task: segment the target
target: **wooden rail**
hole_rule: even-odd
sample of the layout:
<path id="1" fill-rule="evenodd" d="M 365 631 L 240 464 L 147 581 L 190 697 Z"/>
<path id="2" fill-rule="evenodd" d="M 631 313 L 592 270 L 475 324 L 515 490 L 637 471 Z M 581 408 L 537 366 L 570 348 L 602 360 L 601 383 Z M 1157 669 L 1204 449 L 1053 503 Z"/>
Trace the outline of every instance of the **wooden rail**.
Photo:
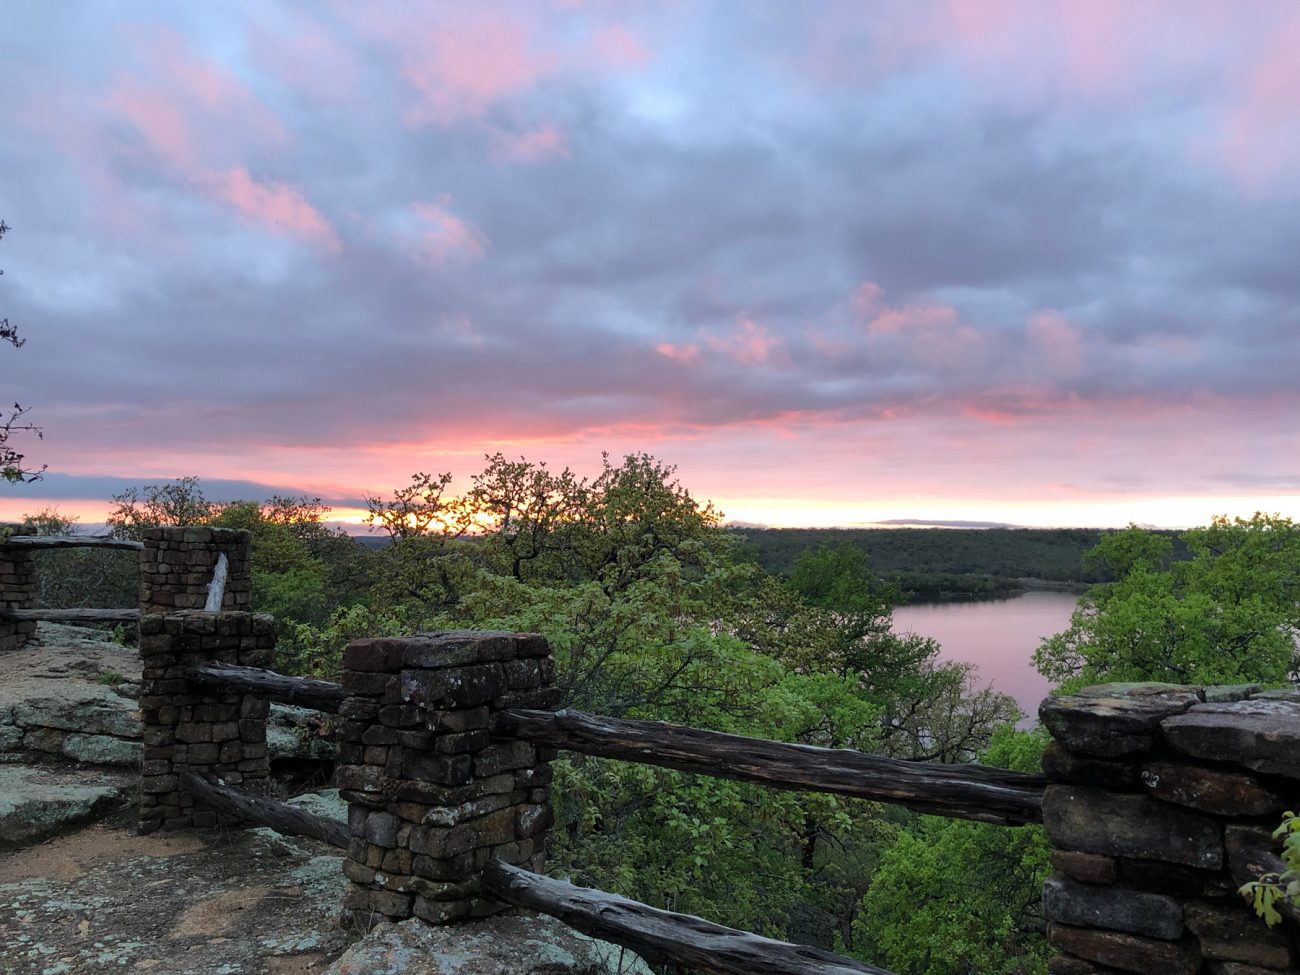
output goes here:
<path id="1" fill-rule="evenodd" d="M 575 886 L 494 860 L 485 867 L 482 878 L 485 891 L 506 902 L 556 917 L 577 931 L 631 949 L 652 963 L 670 964 L 714 975 L 886 975 L 886 971 L 814 947 L 789 944 L 719 925 L 697 917 L 657 909 L 610 893 Z"/>
<path id="2" fill-rule="evenodd" d="M 972 764 L 953 765 L 895 760 L 853 751 L 775 742 L 655 722 L 598 717 L 567 709 L 562 711 L 510 710 L 499 712 L 492 730 L 495 735 L 598 756 L 767 785 L 774 788 L 826 792 L 900 804 L 919 812 L 1010 826 L 1041 822 L 1044 777 Z"/>
<path id="3" fill-rule="evenodd" d="M 0 618 L 22 621 L 79 622 L 138 622 L 140 614 L 139 609 L 115 608 L 102 609 L 84 608 L 73 609 L 0 609 Z"/>
<path id="4" fill-rule="evenodd" d="M 58 548 L 91 547 L 142 551 L 144 547 L 143 542 L 116 538 L 109 536 L 83 536 L 69 535 L 31 536 L 17 535 L 0 542 L 0 547 L 33 548 Z"/>
<path id="5" fill-rule="evenodd" d="M 238 790 L 211 782 L 192 773 L 185 773 L 181 778 L 182 786 L 215 810 L 233 815 L 251 823 L 270 827 L 281 833 L 305 836 L 323 841 L 335 847 L 346 850 L 350 841 L 350 834 L 346 823 L 313 814 L 273 799 L 249 795 Z"/>
<path id="6" fill-rule="evenodd" d="M 186 669 L 186 679 L 198 685 L 212 687 L 227 687 L 279 702 L 303 706 L 330 713 L 338 713 L 346 695 L 341 684 L 320 680 L 284 675 L 265 669 L 214 662 L 208 662 Z"/>

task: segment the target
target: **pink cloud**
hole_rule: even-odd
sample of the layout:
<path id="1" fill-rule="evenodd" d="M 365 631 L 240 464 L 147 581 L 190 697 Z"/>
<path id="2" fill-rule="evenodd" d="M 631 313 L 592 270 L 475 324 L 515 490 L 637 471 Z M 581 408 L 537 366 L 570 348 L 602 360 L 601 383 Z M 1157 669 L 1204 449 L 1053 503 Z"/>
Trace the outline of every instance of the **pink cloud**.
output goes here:
<path id="1" fill-rule="evenodd" d="M 1248 188 L 1259 189 L 1285 178 L 1293 185 L 1295 172 L 1300 163 L 1300 55 L 1300 13 L 1295 13 L 1260 40 L 1243 83 L 1240 99 L 1227 110 L 1221 122 L 1219 149 L 1224 164 Z"/>
<path id="2" fill-rule="evenodd" d="M 551 157 L 569 157 L 569 147 L 564 132 L 551 122 L 534 129 L 518 133 L 495 130 L 491 136 L 491 156 L 495 161 L 528 163 Z"/>
<path id="3" fill-rule="evenodd" d="M 171 97 L 134 79 L 124 79 L 108 93 L 108 105 L 133 125 L 153 151 L 173 167 L 186 170 L 194 165 L 196 158 L 192 135 L 184 113 Z"/>
<path id="4" fill-rule="evenodd" d="M 281 183 L 262 183 L 255 181 L 243 167 L 236 167 L 206 178 L 205 182 L 217 198 L 230 206 L 249 222 L 267 226 L 278 232 L 300 237 L 335 253 L 341 251 L 341 242 L 331 225 L 294 187 Z"/>
<path id="5" fill-rule="evenodd" d="M 1064 317 L 1054 310 L 1047 309 L 1033 315 L 1027 323 L 1026 332 L 1028 339 L 1048 366 L 1059 375 L 1076 375 L 1083 367 L 1084 355 L 1081 335 L 1078 330 L 1069 324 Z"/>
<path id="6" fill-rule="evenodd" d="M 866 333 L 868 342 L 877 355 L 893 358 L 945 372 L 956 371 L 968 372 L 978 369 L 985 355 L 986 340 L 977 329 L 962 321 L 956 308 L 946 302 L 927 300 L 893 306 L 885 303 L 885 290 L 874 282 L 863 282 L 849 299 L 856 318 Z"/>
<path id="7" fill-rule="evenodd" d="M 616 23 L 597 28 L 593 37 L 594 48 L 601 60 L 613 66 L 630 67 L 641 67 L 651 59 L 650 51 L 626 28 Z"/>
<path id="8" fill-rule="evenodd" d="M 286 29 L 274 34 L 255 27 L 249 40 L 258 62 L 296 92 L 333 101 L 345 100 L 355 92 L 360 71 L 354 54 L 320 25 L 295 16 Z"/>
<path id="9" fill-rule="evenodd" d="M 138 131 L 155 154 L 171 167 L 191 171 L 199 165 L 229 165 L 248 144 L 279 146 L 287 139 L 282 124 L 229 69 L 194 52 L 185 38 L 170 29 L 155 28 L 128 33 L 141 68 L 118 78 L 109 88 L 104 101 L 110 113 L 122 117 Z"/>
<path id="10" fill-rule="evenodd" d="M 735 361 L 745 364 L 757 364 L 767 362 L 776 348 L 781 345 L 781 339 L 764 326 L 747 317 L 741 317 L 728 335 L 721 337 L 712 337 L 708 340 L 711 347 L 722 352 Z"/>
<path id="11" fill-rule="evenodd" d="M 448 207 L 452 198 L 445 193 L 432 202 L 417 202 L 412 204 L 412 208 L 424 221 L 417 249 L 419 256 L 439 266 L 456 256 L 473 259 L 484 256 L 490 243 L 488 236 L 478 228 L 451 213 Z"/>
<path id="12" fill-rule="evenodd" d="M 655 345 L 655 350 L 658 354 L 675 362 L 685 365 L 691 364 L 698 360 L 699 354 L 699 347 L 693 344 L 685 345 L 677 345 L 667 342 L 663 342 Z"/>
<path id="13" fill-rule="evenodd" d="M 884 290 L 881 285 L 873 281 L 864 281 L 857 286 L 850 300 L 852 308 L 857 315 L 866 317 L 878 309 L 883 298 Z"/>
<path id="14" fill-rule="evenodd" d="M 463 118 L 478 118 L 496 101 L 526 90 L 555 69 L 556 57 L 539 48 L 534 31 L 523 23 L 498 16 L 473 16 L 457 23 L 429 25 L 417 35 L 389 35 L 399 48 L 403 76 L 422 96 L 422 105 L 411 114 L 415 121 L 430 119 L 444 124 Z"/>
<path id="15" fill-rule="evenodd" d="M 945 303 L 931 301 L 915 304 L 882 308 L 872 318 L 867 326 L 868 332 L 873 334 L 907 332 L 922 332 L 947 331 L 959 326 L 959 316 L 952 306 Z"/>
<path id="16" fill-rule="evenodd" d="M 418 103 L 407 111 L 406 120 L 413 124 L 431 122 L 441 125 L 483 120 L 490 110 L 533 90 L 540 82 L 560 74 L 591 74 L 639 67 L 651 57 L 648 49 L 626 28 L 611 20 L 604 11 L 573 8 L 557 13 L 540 5 L 489 5 L 449 4 L 416 6 L 414 12 L 397 12 L 391 7 L 340 6 L 340 12 L 359 30 L 391 47 L 402 77 L 418 95 Z"/>

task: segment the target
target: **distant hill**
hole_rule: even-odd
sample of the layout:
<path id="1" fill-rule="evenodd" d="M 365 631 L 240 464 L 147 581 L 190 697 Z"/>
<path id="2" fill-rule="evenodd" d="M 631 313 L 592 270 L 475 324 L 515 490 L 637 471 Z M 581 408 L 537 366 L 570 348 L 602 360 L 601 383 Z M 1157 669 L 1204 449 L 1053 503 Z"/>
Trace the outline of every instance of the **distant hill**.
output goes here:
<path id="1" fill-rule="evenodd" d="M 785 575 L 801 553 L 824 544 L 848 543 L 862 549 L 876 573 L 893 580 L 916 598 L 953 598 L 1007 594 L 1037 583 L 1052 586 L 1083 586 L 1108 580 L 1106 573 L 1085 568 L 1082 556 L 1102 538 L 1102 529 L 956 528 L 898 528 L 869 529 L 754 529 L 734 530 L 744 539 L 747 556 L 773 574 Z M 1176 542 L 1175 557 L 1186 556 Z"/>

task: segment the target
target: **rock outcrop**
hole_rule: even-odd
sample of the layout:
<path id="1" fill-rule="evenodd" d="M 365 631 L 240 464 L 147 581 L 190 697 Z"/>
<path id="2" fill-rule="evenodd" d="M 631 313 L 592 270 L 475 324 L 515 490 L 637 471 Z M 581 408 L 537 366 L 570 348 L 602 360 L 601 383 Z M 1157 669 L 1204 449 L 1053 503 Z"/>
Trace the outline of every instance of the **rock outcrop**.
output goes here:
<path id="1" fill-rule="evenodd" d="M 651 975 L 651 970 L 638 955 L 613 945 L 585 937 L 552 918 L 543 916 L 499 917 L 435 928 L 414 919 L 398 923 L 382 923 L 326 970 L 322 975 Z"/>

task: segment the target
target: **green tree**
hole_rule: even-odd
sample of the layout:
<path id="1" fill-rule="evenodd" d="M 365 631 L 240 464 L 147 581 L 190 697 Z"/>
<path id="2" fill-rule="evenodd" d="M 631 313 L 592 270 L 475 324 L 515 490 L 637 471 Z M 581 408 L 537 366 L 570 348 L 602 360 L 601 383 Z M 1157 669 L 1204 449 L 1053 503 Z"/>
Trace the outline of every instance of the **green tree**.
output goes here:
<path id="1" fill-rule="evenodd" d="M 1041 886 L 1049 870 L 1049 845 L 1041 826 L 1008 827 L 923 816 L 915 827 L 902 831 L 884 853 L 853 926 L 853 955 L 905 975 L 965 975 L 971 971 L 999 975 L 1038 975 L 1045 972 L 1049 949 L 1040 908 Z M 980 758 L 983 763 L 1025 771 L 1037 771 L 1048 736 L 1041 729 L 1024 733 L 1003 725 Z"/>
<path id="2" fill-rule="evenodd" d="M 139 574 L 138 560 L 133 553 L 95 548 L 66 548 L 33 552 L 37 573 L 39 606 L 50 608 L 94 607 L 99 608 L 132 607 L 138 602 Z M 27 534 L 50 535 L 75 535 L 81 532 L 74 516 L 67 516 L 48 506 L 34 514 L 23 514 L 23 529 Z"/>
<path id="3" fill-rule="evenodd" d="M 112 497 L 113 504 L 105 521 L 115 537 L 139 540 L 146 529 L 177 525 L 207 525 L 220 509 L 220 505 L 207 500 L 197 477 L 187 476 L 159 485 L 146 485 L 141 488 L 132 487 Z"/>
<path id="4" fill-rule="evenodd" d="M 1106 536 L 1091 555 L 1114 571 L 1116 581 L 1094 587 L 1081 598 L 1068 629 L 1045 640 L 1034 654 L 1035 667 L 1046 676 L 1068 688 L 1109 681 L 1152 680 L 1180 683 L 1285 682 L 1294 678 L 1299 662 L 1295 637 L 1300 627 L 1300 527 L 1283 517 L 1258 514 L 1249 519 L 1216 518 L 1210 526 L 1189 530 L 1181 536 L 1191 556 L 1185 561 L 1169 563 L 1169 540 L 1134 527 Z"/>
<path id="5" fill-rule="evenodd" d="M 275 495 L 268 502 L 240 501 L 212 506 L 211 525 L 250 531 L 253 608 L 274 615 L 283 629 L 294 623 L 324 623 L 333 609 L 355 602 L 366 577 L 365 552 L 341 530 L 331 530 L 322 523 L 330 509 L 317 497 Z"/>

